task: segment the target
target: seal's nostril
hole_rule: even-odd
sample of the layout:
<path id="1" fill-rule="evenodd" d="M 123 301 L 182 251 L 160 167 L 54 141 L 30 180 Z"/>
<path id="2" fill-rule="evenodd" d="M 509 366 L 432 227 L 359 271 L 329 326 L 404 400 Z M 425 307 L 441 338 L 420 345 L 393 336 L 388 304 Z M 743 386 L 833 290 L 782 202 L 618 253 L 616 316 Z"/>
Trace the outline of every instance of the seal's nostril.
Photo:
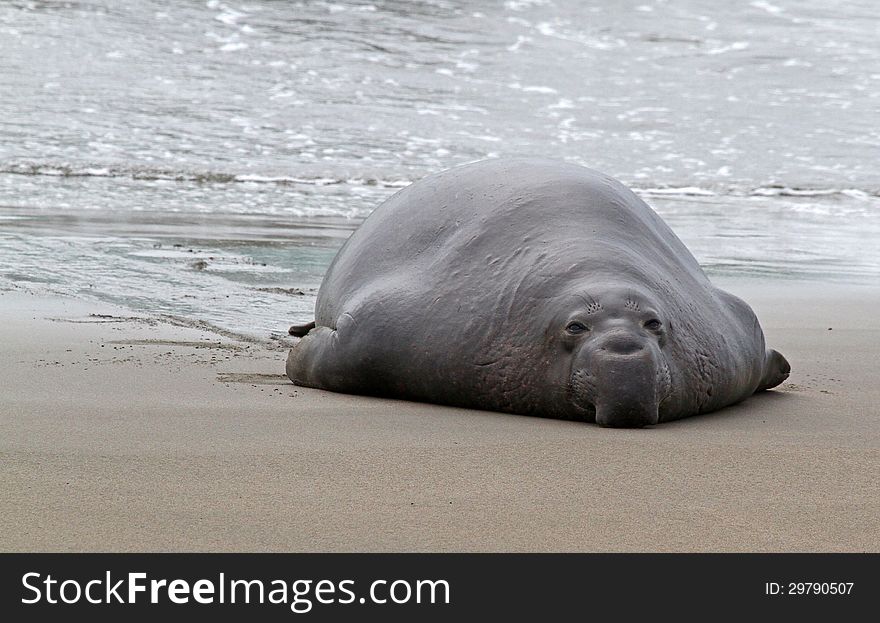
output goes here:
<path id="1" fill-rule="evenodd" d="M 635 353 L 644 349 L 644 343 L 640 340 L 634 337 L 626 336 L 612 336 L 603 344 L 600 350 L 609 351 L 613 353 L 623 355 Z"/>

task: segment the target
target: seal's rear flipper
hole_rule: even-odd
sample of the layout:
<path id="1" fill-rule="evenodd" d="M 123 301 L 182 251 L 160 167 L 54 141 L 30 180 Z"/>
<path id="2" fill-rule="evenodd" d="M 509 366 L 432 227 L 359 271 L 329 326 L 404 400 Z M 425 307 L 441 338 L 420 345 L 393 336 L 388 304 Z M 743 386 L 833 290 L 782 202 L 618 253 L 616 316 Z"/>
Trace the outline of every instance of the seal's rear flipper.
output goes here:
<path id="1" fill-rule="evenodd" d="M 768 349 L 765 366 L 765 372 L 757 391 L 763 391 L 775 387 L 780 384 L 788 378 L 791 369 L 790 365 L 783 355 L 772 349 Z"/>
<path id="2" fill-rule="evenodd" d="M 309 333 L 316 325 L 315 320 L 306 324 L 294 325 L 289 328 L 289 334 L 298 337 L 302 337 Z"/>

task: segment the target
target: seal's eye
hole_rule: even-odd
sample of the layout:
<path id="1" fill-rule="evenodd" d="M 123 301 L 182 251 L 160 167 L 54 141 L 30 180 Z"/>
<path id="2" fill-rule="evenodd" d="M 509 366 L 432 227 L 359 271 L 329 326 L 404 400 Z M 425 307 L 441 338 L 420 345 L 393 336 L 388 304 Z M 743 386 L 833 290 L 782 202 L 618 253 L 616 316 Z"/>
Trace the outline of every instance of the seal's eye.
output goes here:
<path id="1" fill-rule="evenodd" d="M 579 334 L 588 331 L 588 327 L 581 323 L 576 321 L 574 322 L 570 322 L 566 327 L 566 331 L 571 334 Z"/>
<path id="2" fill-rule="evenodd" d="M 655 318 L 645 321 L 644 326 L 645 328 L 652 331 L 657 331 L 661 329 L 662 325 L 661 321 Z"/>

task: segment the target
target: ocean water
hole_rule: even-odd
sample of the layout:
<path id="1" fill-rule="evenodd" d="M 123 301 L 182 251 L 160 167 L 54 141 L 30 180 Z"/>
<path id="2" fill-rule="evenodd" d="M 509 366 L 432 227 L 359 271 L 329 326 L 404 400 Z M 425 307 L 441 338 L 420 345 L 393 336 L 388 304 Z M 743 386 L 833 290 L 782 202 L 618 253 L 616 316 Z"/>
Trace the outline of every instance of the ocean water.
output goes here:
<path id="1" fill-rule="evenodd" d="M 880 19 L 875 2 L 790 1 L 719 3 L 692 0 L 600 2 L 549 0 L 391 2 L 150 2 L 15 0 L 0 3 L 0 287 L 22 287 L 117 303 L 145 313 L 170 315 L 261 338 L 282 335 L 292 321 L 309 320 L 323 273 L 340 245 L 376 205 L 400 188 L 432 172 L 483 158 L 523 155 L 555 157 L 603 170 L 633 187 L 666 219 L 711 275 L 880 284 Z"/>

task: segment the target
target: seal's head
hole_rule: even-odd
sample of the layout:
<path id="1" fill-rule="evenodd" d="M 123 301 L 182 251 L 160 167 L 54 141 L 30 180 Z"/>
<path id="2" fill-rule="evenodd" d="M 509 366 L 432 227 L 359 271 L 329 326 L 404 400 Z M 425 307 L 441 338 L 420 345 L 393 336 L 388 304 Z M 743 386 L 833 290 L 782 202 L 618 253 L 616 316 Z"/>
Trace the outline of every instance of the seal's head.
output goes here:
<path id="1" fill-rule="evenodd" d="M 632 288 L 594 286 L 567 298 L 566 309 L 558 313 L 550 329 L 552 340 L 561 351 L 557 371 L 565 377 L 566 397 L 575 413 L 602 426 L 619 427 L 641 427 L 658 423 L 661 416 L 661 404 L 671 395 L 671 372 L 664 348 L 669 340 L 670 324 L 659 304 L 646 292 Z"/>

